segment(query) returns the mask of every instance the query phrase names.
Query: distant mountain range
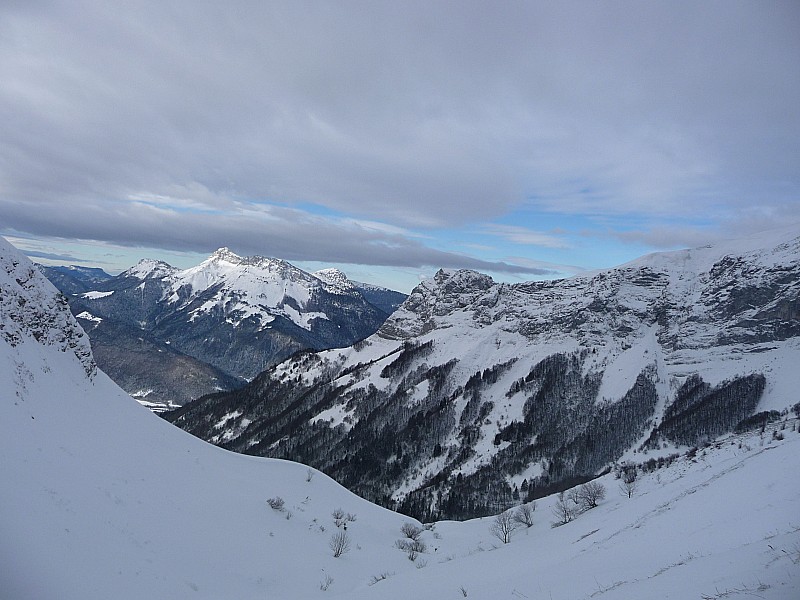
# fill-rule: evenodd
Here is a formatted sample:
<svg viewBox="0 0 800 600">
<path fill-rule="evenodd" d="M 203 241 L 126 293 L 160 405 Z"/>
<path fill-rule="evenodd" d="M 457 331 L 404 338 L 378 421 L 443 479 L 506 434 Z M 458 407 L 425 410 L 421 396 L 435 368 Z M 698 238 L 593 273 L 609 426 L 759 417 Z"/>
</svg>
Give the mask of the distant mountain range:
<svg viewBox="0 0 800 600">
<path fill-rule="evenodd" d="M 800 237 L 796 229 L 701 248 L 650 255 L 620 267 L 557 281 L 503 284 L 473 271 L 439 271 L 435 277 L 420 284 L 374 335 L 350 348 L 299 354 L 265 372 L 239 391 L 211 395 L 164 416 L 199 437 L 237 452 L 295 460 L 320 468 L 362 496 L 424 519 L 465 518 L 496 513 L 525 498 L 533 499 L 595 476 L 617 462 L 649 455 L 654 461 L 681 447 L 699 445 L 747 422 L 773 419 L 796 403 L 800 382 Z"/>
<path fill-rule="evenodd" d="M 331 268 L 312 275 L 282 260 L 262 257 L 241 257 L 222 247 L 196 267 L 180 270 L 163 262 L 146 259 L 113 278 L 101 270 L 78 267 L 40 267 L 45 275 L 69 298 L 71 309 L 89 334 L 98 365 L 128 392 L 155 410 L 177 406 L 210 392 L 233 389 L 299 350 L 344 347 L 372 334 L 406 296 L 395 291 L 351 282 L 342 272 Z"/>
</svg>

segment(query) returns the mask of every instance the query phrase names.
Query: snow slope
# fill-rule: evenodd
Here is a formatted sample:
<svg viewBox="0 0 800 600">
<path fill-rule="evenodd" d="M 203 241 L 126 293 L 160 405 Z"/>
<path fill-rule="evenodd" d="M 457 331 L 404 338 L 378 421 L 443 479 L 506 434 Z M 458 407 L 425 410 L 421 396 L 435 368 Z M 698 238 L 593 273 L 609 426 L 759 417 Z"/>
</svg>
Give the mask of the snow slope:
<svg viewBox="0 0 800 600">
<path fill-rule="evenodd" d="M 16 277 L 29 263 L 0 239 L 0 390 L 0 461 L 3 477 L 0 493 L 0 597 L 16 600 L 170 599 L 409 598 L 718 598 L 753 597 L 788 600 L 800 594 L 800 487 L 794 474 L 800 465 L 800 433 L 786 428 L 784 441 L 756 434 L 736 437 L 640 478 L 640 487 L 631 500 L 617 495 L 611 474 L 604 479 L 610 496 L 594 509 L 561 527 L 551 529 L 550 498 L 540 499 L 532 528 L 518 531 L 506 547 L 489 533 L 490 517 L 465 523 L 439 522 L 421 536 L 427 549 L 413 562 L 394 546 L 407 519 L 356 497 L 325 476 L 294 463 L 233 454 L 200 441 L 166 423 L 128 397 L 87 359 L 80 329 L 47 281 Z M 330 512 L 338 508 L 356 517 L 347 523 L 351 550 L 335 559 L 328 545 L 332 532 L 338 532 Z M 280 496 L 285 500 L 285 511 L 272 510 L 265 501 Z M 6 299 L 26 297 L 24 310 Z M 47 317 L 31 330 L 32 316 Z"/>
</svg>

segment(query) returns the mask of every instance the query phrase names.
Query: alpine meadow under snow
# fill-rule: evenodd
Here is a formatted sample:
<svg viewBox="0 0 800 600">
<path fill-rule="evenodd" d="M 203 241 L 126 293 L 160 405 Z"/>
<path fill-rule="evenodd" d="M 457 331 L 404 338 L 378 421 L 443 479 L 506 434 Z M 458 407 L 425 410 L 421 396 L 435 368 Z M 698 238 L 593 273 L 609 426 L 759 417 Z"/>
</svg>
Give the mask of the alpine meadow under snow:
<svg viewBox="0 0 800 600">
<path fill-rule="evenodd" d="M 55 288 L 8 243 L 0 239 L 0 384 L 5 391 L 0 404 L 0 457 L 4 475 L 0 493 L 0 592 L 10 599 L 205 598 L 253 599 L 274 598 L 541 598 L 545 599 L 718 598 L 752 597 L 789 600 L 800 595 L 800 489 L 795 474 L 800 464 L 800 432 L 791 416 L 760 430 L 724 437 L 690 455 L 675 458 L 658 469 L 639 472 L 631 498 L 617 490 L 621 482 L 612 471 L 598 480 L 608 490 L 605 498 L 564 525 L 553 527 L 557 497 L 540 498 L 532 514 L 532 525 L 514 528 L 506 545 L 492 531 L 496 516 L 464 522 L 437 522 L 417 531 L 418 522 L 359 499 L 324 475 L 299 464 L 230 453 L 186 434 L 143 408 L 95 368 L 86 337 Z M 415 536 L 417 552 L 408 551 Z"/>
</svg>

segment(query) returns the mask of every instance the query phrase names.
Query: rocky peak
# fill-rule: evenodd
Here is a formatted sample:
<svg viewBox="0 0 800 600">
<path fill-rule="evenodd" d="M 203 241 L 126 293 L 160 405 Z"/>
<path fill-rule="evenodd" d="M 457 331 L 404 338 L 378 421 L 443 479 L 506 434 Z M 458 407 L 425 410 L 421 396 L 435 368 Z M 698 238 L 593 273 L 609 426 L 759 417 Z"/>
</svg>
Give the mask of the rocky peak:
<svg viewBox="0 0 800 600">
<path fill-rule="evenodd" d="M 0 338 L 13 347 L 30 338 L 43 345 L 54 347 L 63 352 L 72 352 L 80 362 L 89 377 L 93 377 L 97 371 L 87 336 L 70 312 L 67 300 L 30 261 L 5 240 L 0 237 Z"/>
<path fill-rule="evenodd" d="M 406 338 L 416 336 L 438 327 L 437 318 L 446 316 L 469 307 L 482 298 L 496 284 L 490 276 L 469 270 L 451 270 L 439 269 L 432 279 L 424 281 L 414 288 L 408 298 L 392 315 L 379 330 L 380 335 L 390 338 Z"/>
<path fill-rule="evenodd" d="M 326 268 L 313 273 L 313 275 L 336 290 L 350 291 L 356 286 L 349 280 L 345 273 L 335 268 Z"/>
</svg>

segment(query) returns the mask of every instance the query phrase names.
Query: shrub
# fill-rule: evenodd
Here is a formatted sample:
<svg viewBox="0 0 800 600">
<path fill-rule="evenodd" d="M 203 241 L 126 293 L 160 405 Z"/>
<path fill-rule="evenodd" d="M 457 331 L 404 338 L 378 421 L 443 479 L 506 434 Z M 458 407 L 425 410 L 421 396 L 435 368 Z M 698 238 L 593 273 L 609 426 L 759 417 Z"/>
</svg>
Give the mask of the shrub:
<svg viewBox="0 0 800 600">
<path fill-rule="evenodd" d="M 274 510 L 281 512 L 285 511 L 285 501 L 281 497 L 278 496 L 267 499 L 267 504 Z"/>
<path fill-rule="evenodd" d="M 408 522 L 403 524 L 401 528 L 401 532 L 405 537 L 414 541 L 418 541 L 423 532 L 423 529 L 412 523 Z"/>
<path fill-rule="evenodd" d="M 350 539 L 346 531 L 342 530 L 333 534 L 329 542 L 329 546 L 333 553 L 333 557 L 337 558 L 350 550 Z"/>
<path fill-rule="evenodd" d="M 513 514 L 513 518 L 514 522 L 521 526 L 530 527 L 533 525 L 532 516 L 537 504 L 534 502 L 519 506 Z"/>
<path fill-rule="evenodd" d="M 606 488 L 600 483 L 596 481 L 591 481 L 579 487 L 578 494 L 580 505 L 585 511 L 596 507 L 601 500 L 605 498 L 606 494 Z"/>
</svg>

